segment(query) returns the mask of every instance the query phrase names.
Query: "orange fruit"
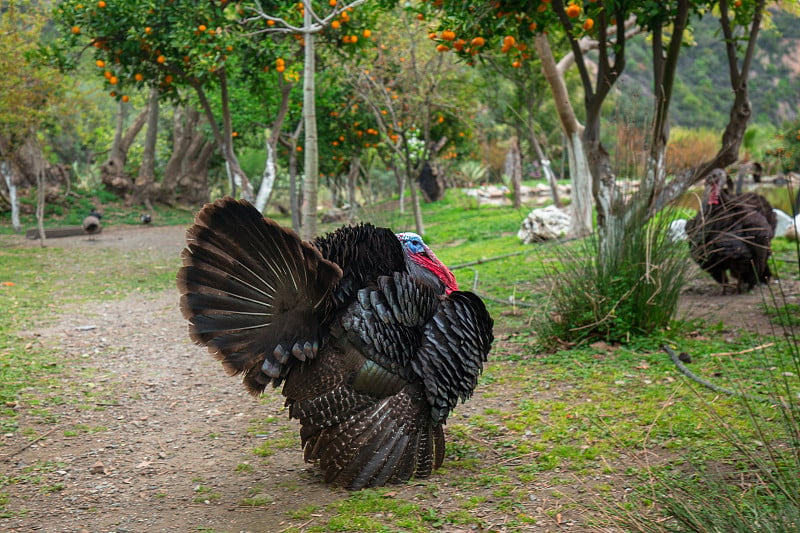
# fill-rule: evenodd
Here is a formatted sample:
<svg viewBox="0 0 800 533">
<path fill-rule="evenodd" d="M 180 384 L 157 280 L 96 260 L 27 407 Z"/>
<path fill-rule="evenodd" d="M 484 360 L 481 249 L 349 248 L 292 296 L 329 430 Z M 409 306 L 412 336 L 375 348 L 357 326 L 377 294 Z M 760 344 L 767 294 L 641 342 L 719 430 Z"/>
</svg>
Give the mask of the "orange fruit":
<svg viewBox="0 0 800 533">
<path fill-rule="evenodd" d="M 198 26 L 198 30 L 201 32 L 205 32 L 207 30 L 207 26 L 206 26 L 202 24 Z"/>
<path fill-rule="evenodd" d="M 268 26 L 273 26 L 275 25 L 275 21 L 273 20 L 268 20 L 267 23 Z"/>
<path fill-rule="evenodd" d="M 101 9 L 106 7 L 106 2 L 102 0 L 99 0 L 97 4 L 98 8 L 102 8 Z"/>
<path fill-rule="evenodd" d="M 508 46 L 510 47 L 514 45 L 516 41 L 514 37 L 510 35 L 506 35 L 503 40 L 504 46 Z"/>
<path fill-rule="evenodd" d="M 335 7 L 337 4 L 337 0 L 329 0 L 329 4 L 331 7 Z"/>
<path fill-rule="evenodd" d="M 80 27 L 76 26 L 74 26 L 71 28 L 71 32 L 76 35 L 81 33 L 81 31 Z"/>
<path fill-rule="evenodd" d="M 276 70 L 280 73 L 284 72 L 285 68 L 286 67 L 282 64 L 276 66 Z"/>
<path fill-rule="evenodd" d="M 166 60 L 165 56 L 161 55 L 159 55 L 156 60 L 158 63 L 163 64 L 164 64 Z"/>
<path fill-rule="evenodd" d="M 97 68 L 98 67 L 102 68 L 105 66 L 105 62 L 102 60 L 100 59 L 96 61 Z"/>
<path fill-rule="evenodd" d="M 112 77 L 112 73 L 110 71 L 106 71 L 104 72 L 104 76 L 106 79 L 110 79 Z"/>
<path fill-rule="evenodd" d="M 449 47 L 446 45 L 442 43 L 441 43 L 436 46 L 436 50 L 440 52 L 442 52 L 449 51 Z"/>
<path fill-rule="evenodd" d="M 118 78 L 115 76 L 111 76 L 108 80 L 110 84 L 114 85 L 118 83 Z"/>
<path fill-rule="evenodd" d="M 444 30 L 441 35 L 441 39 L 448 41 L 453 41 L 455 38 L 455 32 L 454 32 L 450 30 Z"/>
<path fill-rule="evenodd" d="M 516 68 L 520 68 L 521 66 L 521 62 L 517 60 L 517 61 L 512 62 L 512 67 Z"/>
<path fill-rule="evenodd" d="M 577 5 L 573 3 L 569 4 L 566 8 L 566 13 L 568 17 L 572 18 L 576 18 L 580 16 L 581 10 L 580 6 Z"/>
<path fill-rule="evenodd" d="M 129 102 L 129 96 L 127 95 L 123 95 L 121 98 L 122 102 Z"/>
<path fill-rule="evenodd" d="M 331 27 L 334 29 L 339 29 L 340 25 L 341 25 L 339 21 L 335 20 L 331 22 Z"/>
<path fill-rule="evenodd" d="M 141 73 L 137 73 L 134 75 L 134 79 L 137 81 L 142 81 L 144 77 L 143 76 Z"/>
<path fill-rule="evenodd" d="M 150 27 L 145 27 L 144 32 L 149 35 L 150 34 L 152 33 L 152 28 Z"/>
<path fill-rule="evenodd" d="M 582 28 L 586 31 L 590 31 L 593 27 L 594 23 L 593 19 L 589 18 L 588 17 L 584 23 L 583 22 Z"/>
<path fill-rule="evenodd" d="M 369 38 L 371 35 L 371 30 L 369 29 L 364 29 L 362 33 L 363 37 L 365 38 Z"/>
<path fill-rule="evenodd" d="M 474 47 L 480 47 L 484 45 L 486 40 L 482 37 L 479 36 L 472 39 L 471 44 Z"/>
</svg>

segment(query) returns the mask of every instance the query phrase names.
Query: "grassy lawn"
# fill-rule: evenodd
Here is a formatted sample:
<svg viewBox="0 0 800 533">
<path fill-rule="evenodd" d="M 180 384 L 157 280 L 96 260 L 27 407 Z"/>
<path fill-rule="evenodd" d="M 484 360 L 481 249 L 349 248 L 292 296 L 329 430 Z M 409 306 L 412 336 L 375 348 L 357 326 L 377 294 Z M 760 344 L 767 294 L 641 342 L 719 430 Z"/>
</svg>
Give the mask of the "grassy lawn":
<svg viewBox="0 0 800 533">
<path fill-rule="evenodd" d="M 476 510 L 489 508 L 508 515 L 510 530 L 531 526 L 532 487 L 547 479 L 547 497 L 562 500 L 552 513 L 553 526 L 559 523 L 558 509 L 586 506 L 605 499 L 620 503 L 620 487 L 625 487 L 624 508 L 629 512 L 652 507 L 657 489 L 653 473 L 669 474 L 714 465 L 740 466 L 745 460 L 737 444 L 725 435 L 730 430 L 755 447 L 786 438 L 784 421 L 776 408 L 760 403 L 743 403 L 696 387 L 680 374 L 661 348 L 664 343 L 695 355 L 692 371 L 720 385 L 763 397 L 774 392 L 774 384 L 782 384 L 784 395 L 797 399 L 800 388 L 792 337 L 765 338 L 733 331 L 728 325 L 675 321 L 665 330 L 618 346 L 601 343 L 565 345 L 559 350 L 544 352 L 536 334 L 549 309 L 548 277 L 559 260 L 558 244 L 521 246 L 515 234 L 526 213 L 506 207 L 478 207 L 452 190 L 444 201 L 425 207 L 426 240 L 446 264 L 456 265 L 503 256 L 507 257 L 455 269 L 459 285 L 494 298 L 486 303 L 495 320 L 496 343 L 473 400 L 455 410 L 446 427 L 448 436 L 447 455 L 441 474 L 409 486 L 356 492 L 324 508 L 311 507 L 286 513 L 290 524 L 299 524 L 314 516 L 312 531 L 422 531 L 490 526 Z M 53 242 L 45 249 L 8 247 L 0 234 L 0 291 L 0 425 L 3 433 L 18 431 L 13 406 L 21 398 L 32 402 L 31 390 L 43 390 L 70 373 L 69 362 L 21 337 L 20 331 L 52 321 L 67 306 L 86 305 L 138 291 L 172 291 L 179 258 L 167 265 L 144 253 L 97 249 L 91 254 L 72 255 Z M 402 216 L 391 204 L 364 209 L 363 220 L 401 230 L 413 229 L 410 211 Z M 253 450 L 253 461 L 266 460 L 278 449 L 296 445 L 295 436 L 282 433 Z M 36 399 L 44 418 L 53 403 L 72 400 L 53 394 Z M 776 304 L 773 309 L 777 319 L 792 323 L 792 307 Z M 437 504 L 443 481 L 458 494 L 445 505 Z M 192 214 L 173 212 L 159 219 L 187 225 Z M 791 258 L 792 246 L 776 241 L 778 258 Z M 272 419 L 253 422 L 252 433 L 266 433 Z M 256 490 L 245 505 L 265 505 L 270 502 Z M 778 263 L 778 269 L 796 278 L 794 263 Z M 108 209 L 109 223 L 132 222 Z M 0 477 L 0 508 L 2 512 L 4 487 L 13 481 Z M 74 224 L 74 213 L 57 222 Z M 768 351 L 751 349 L 772 342 Z M 513 297 L 516 305 L 499 302 Z"/>
</svg>

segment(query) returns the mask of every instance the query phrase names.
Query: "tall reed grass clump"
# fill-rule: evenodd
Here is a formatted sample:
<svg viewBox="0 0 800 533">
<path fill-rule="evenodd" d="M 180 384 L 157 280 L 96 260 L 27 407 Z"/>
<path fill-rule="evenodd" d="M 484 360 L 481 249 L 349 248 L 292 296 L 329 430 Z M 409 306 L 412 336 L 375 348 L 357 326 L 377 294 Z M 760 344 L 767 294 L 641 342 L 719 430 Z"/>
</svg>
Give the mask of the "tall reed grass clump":
<svg viewBox="0 0 800 533">
<path fill-rule="evenodd" d="M 548 313 L 539 327 L 539 336 L 546 349 L 564 342 L 575 343 L 603 340 L 607 342 L 625 342 L 634 336 L 647 335 L 666 327 L 675 314 L 680 293 L 687 280 L 691 266 L 686 243 L 670 237 L 669 228 L 672 217 L 668 211 L 648 219 L 645 195 L 635 195 L 625 215 L 609 220 L 591 236 L 571 247 L 564 247 L 558 264 L 549 274 L 551 301 Z"/>
</svg>

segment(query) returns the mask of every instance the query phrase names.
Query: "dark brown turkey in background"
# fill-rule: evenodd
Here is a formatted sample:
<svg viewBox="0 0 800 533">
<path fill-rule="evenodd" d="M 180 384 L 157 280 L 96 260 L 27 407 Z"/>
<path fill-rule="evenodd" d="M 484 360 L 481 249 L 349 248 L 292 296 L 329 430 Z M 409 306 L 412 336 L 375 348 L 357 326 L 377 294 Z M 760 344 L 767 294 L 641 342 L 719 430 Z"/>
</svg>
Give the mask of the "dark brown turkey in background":
<svg viewBox="0 0 800 533">
<path fill-rule="evenodd" d="M 281 386 L 292 418 L 299 419 L 305 461 L 318 462 L 326 482 L 354 490 L 425 477 L 441 464 L 444 454 L 443 424 L 458 401 L 470 398 L 491 346 L 493 322 L 480 298 L 470 292 L 458 291 L 454 277 L 415 233 L 398 234 L 366 224 L 342 228 L 311 243 L 302 242 L 295 233 L 264 217 L 249 203 L 228 198 L 204 206 L 189 231 L 177 279 L 183 315 L 188 319 L 191 339 L 207 347 L 231 374 L 242 374 L 245 386 L 256 395 L 268 385 Z"/>
<path fill-rule="evenodd" d="M 732 183 L 723 169 L 714 169 L 706 179 L 702 203 L 697 215 L 686 226 L 692 258 L 723 287 L 723 295 L 730 282 L 729 274 L 735 280 L 737 292 L 750 291 L 756 284 L 768 282 L 772 275 L 768 265 L 768 259 L 771 253 L 771 241 L 774 236 L 777 219 L 772 207 L 763 196 L 750 192 L 735 195 L 731 194 Z"/>
</svg>

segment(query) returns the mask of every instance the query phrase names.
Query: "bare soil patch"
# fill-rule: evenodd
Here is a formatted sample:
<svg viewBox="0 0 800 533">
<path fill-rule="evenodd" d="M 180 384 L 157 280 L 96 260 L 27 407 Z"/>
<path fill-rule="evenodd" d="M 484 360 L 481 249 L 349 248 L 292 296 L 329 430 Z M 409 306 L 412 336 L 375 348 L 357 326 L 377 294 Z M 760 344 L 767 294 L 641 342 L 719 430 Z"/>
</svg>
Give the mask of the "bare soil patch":
<svg viewBox="0 0 800 533">
<path fill-rule="evenodd" d="M 18 404 L 19 426 L 35 430 L 36 440 L 20 431 L 0 436 L 0 472 L 23 480 L 10 488 L 7 508 L 13 516 L 0 519 L 0 530 L 14 532 L 41 532 L 280 531 L 294 525 L 302 530 L 315 524 L 316 514 L 292 519 L 288 512 L 312 506 L 320 507 L 347 497 L 347 492 L 322 485 L 313 466 L 303 464 L 296 424 L 289 421 L 280 394 L 271 390 L 262 400 L 249 396 L 235 378 L 228 377 L 206 351 L 190 342 L 178 306 L 177 291 L 154 294 L 133 293 L 124 299 L 60 310 L 60 316 L 47 327 L 34 325 L 24 334 L 32 342 L 56 348 L 69 369 L 63 388 L 29 393 L 64 397 L 64 402 L 50 409 L 50 420 L 33 404 Z M 538 519 L 528 531 L 588 531 L 586 508 L 595 496 L 582 482 L 558 483 L 559 499 L 554 496 L 553 481 L 561 472 L 545 472 L 526 488 L 529 496 L 519 509 Z M 747 295 L 723 296 L 711 280 L 700 277 L 687 289 L 680 307 L 685 315 L 723 322 L 762 333 L 770 331 L 758 291 Z M 124 250 L 145 249 L 172 262 L 184 245 L 183 227 L 146 227 L 105 231 L 95 238 L 77 237 L 50 241 L 50 246 L 73 247 L 87 251 L 99 246 Z M 423 482 L 396 487 L 398 497 L 435 501 L 438 509 L 458 508 L 454 502 L 463 497 L 461 488 L 450 485 L 450 473 L 434 474 L 440 490 L 432 499 Z M 491 488 L 486 488 L 487 504 L 471 511 L 487 525 L 485 531 L 505 531 L 505 516 L 491 505 Z M 503 402 L 480 385 L 473 400 L 456 410 L 455 417 L 467 417 L 486 404 Z M 268 457 L 256 457 L 251 451 L 267 439 L 293 434 L 296 446 L 275 449 Z M 599 474 L 587 483 L 602 483 L 613 487 L 611 496 L 625 499 L 629 478 Z M 267 434 L 252 431 L 253 419 L 276 418 Z M 478 460 L 498 461 L 490 447 Z M 798 298 L 797 281 L 787 285 L 792 298 Z M 259 500 L 260 506 L 246 506 L 247 497 Z M 19 246 L 38 246 L 38 242 L 20 241 Z M 25 477 L 36 475 L 38 482 L 24 482 Z"/>
</svg>

